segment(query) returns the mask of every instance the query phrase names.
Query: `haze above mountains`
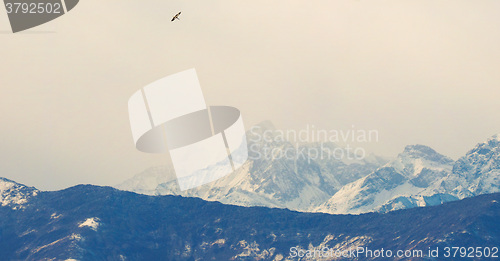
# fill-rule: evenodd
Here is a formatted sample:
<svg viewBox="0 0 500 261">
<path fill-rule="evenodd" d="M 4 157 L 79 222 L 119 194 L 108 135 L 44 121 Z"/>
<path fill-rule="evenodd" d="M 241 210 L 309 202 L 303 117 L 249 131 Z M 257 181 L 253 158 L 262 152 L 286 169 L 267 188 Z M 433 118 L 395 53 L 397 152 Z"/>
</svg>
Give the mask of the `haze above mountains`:
<svg viewBox="0 0 500 261">
<path fill-rule="evenodd" d="M 326 148 L 334 149 L 339 147 L 332 143 L 315 143 L 295 145 L 287 141 L 273 140 L 258 140 L 251 137 L 257 133 L 247 132 L 248 147 L 260 148 L 250 152 L 250 159 L 239 169 L 233 173 L 216 181 L 197 188 L 181 192 L 175 180 L 173 168 L 165 166 L 151 168 L 116 186 L 116 188 L 149 195 L 180 195 L 190 197 L 197 197 L 207 200 L 242 206 L 260 206 L 286 208 L 299 211 L 341 214 L 356 214 L 376 211 L 385 212 L 400 209 L 435 205 L 468 197 L 500 191 L 500 136 L 496 135 L 477 145 L 457 161 L 451 159 L 424 145 L 409 145 L 393 161 L 371 155 L 359 160 L 349 160 L 332 158 L 296 157 L 280 158 L 256 157 L 256 152 L 260 156 L 264 148 L 277 148 L 283 150 L 290 148 Z M 259 131 L 274 130 L 272 124 L 266 122 L 260 125 Z"/>
</svg>

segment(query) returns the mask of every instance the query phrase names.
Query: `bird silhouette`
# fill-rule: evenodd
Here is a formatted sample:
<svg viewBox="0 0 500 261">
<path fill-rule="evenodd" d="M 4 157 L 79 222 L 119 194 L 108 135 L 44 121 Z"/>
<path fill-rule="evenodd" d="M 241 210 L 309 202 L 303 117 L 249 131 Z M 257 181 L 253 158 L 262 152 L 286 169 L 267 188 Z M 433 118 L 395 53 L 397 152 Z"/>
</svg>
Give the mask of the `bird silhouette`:
<svg viewBox="0 0 500 261">
<path fill-rule="evenodd" d="M 175 19 L 180 20 L 179 17 L 181 13 L 180 11 L 179 13 L 178 13 L 173 17 L 171 21 L 173 22 Z"/>
</svg>

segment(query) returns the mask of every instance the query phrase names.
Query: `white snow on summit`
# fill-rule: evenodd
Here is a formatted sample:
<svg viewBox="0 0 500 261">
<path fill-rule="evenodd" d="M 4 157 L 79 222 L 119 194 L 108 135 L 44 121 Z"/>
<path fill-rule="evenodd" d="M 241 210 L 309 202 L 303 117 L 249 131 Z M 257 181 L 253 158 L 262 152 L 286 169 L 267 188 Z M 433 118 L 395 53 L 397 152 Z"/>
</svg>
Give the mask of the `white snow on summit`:
<svg viewBox="0 0 500 261">
<path fill-rule="evenodd" d="M 37 195 L 38 191 L 36 189 L 22 185 L 10 180 L 4 178 L 0 178 L 0 202 L 1 206 L 9 206 L 13 208 L 13 209 L 17 209 L 21 208 L 23 204 L 27 203 L 30 198 Z"/>
<path fill-rule="evenodd" d="M 336 214 L 345 214 L 343 213 L 356 214 L 370 212 L 384 208 L 384 205 L 400 197 L 409 197 L 423 193 L 427 188 L 448 175 L 451 171 L 453 161 L 430 148 L 426 146 L 418 145 L 412 145 L 406 147 L 403 153 L 399 154 L 397 158 L 369 175 L 365 177 L 346 185 L 322 205 L 315 209 L 315 211 Z M 413 202 L 418 206 L 422 205 L 422 202 Z"/>
</svg>

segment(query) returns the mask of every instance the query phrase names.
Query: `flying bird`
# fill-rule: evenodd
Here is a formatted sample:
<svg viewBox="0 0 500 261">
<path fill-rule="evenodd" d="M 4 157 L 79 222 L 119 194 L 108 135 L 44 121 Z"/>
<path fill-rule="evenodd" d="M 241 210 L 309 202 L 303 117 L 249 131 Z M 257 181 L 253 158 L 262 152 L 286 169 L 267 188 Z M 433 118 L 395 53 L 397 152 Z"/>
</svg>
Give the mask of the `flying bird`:
<svg viewBox="0 0 500 261">
<path fill-rule="evenodd" d="M 171 21 L 174 21 L 175 19 L 180 20 L 179 17 L 181 13 L 180 11 L 179 13 L 178 13 L 173 17 Z"/>
</svg>

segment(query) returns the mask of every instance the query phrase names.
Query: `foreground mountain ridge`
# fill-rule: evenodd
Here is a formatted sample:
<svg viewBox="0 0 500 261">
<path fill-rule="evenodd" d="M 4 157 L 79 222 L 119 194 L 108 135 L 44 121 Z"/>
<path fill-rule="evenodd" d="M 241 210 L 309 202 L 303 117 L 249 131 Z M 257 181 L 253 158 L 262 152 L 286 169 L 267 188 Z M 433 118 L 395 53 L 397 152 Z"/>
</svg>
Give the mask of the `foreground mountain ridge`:
<svg viewBox="0 0 500 261">
<path fill-rule="evenodd" d="M 327 247 L 344 251 L 350 247 L 365 247 L 371 249 L 422 249 L 424 254 L 429 247 L 464 246 L 494 247 L 500 245 L 500 193 L 489 194 L 448 203 L 438 206 L 394 211 L 386 214 L 372 213 L 355 216 L 349 215 L 333 215 L 317 213 L 302 213 L 286 210 L 261 207 L 241 207 L 177 196 L 149 196 L 122 191 L 107 187 L 80 185 L 59 191 L 41 192 L 25 201 L 22 209 L 14 209 L 8 206 L 0 206 L 0 249 L 3 260 L 318 260 L 317 258 L 293 257 L 290 248 L 313 251 Z M 425 258 L 392 258 L 384 260 L 434 260 Z M 368 257 L 358 256 L 341 260 L 374 260 Z M 322 260 L 340 260 L 335 258 L 326 258 Z"/>
</svg>

